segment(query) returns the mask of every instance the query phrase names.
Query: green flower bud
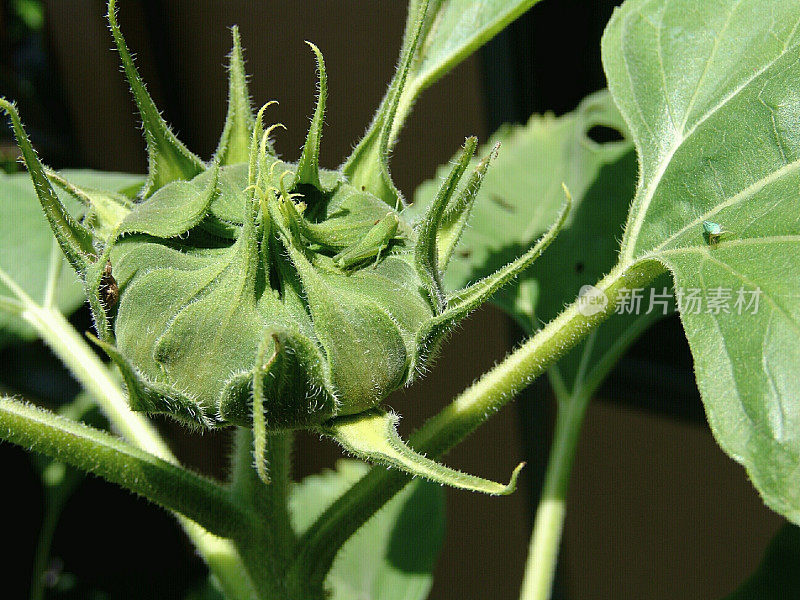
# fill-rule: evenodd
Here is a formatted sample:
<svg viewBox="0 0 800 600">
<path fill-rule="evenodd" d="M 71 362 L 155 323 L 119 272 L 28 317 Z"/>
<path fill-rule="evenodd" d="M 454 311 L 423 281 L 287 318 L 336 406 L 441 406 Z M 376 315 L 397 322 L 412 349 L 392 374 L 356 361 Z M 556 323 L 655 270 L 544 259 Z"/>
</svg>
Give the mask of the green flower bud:
<svg viewBox="0 0 800 600">
<path fill-rule="evenodd" d="M 407 219 L 403 201 L 389 177 L 386 159 L 396 102 L 416 43 L 412 42 L 372 127 L 340 172 L 320 169 L 318 159 L 328 87 L 322 53 L 312 44 L 319 72 L 319 101 L 298 163 L 281 161 L 272 148 L 269 135 L 279 126 L 263 127 L 266 105 L 256 116 L 252 113 L 238 32 L 233 28 L 228 115 L 217 152 L 208 164 L 193 154 L 170 131 L 146 90 L 118 27 L 113 0 L 108 4 L 111 29 L 144 124 L 150 165 L 147 184 L 134 197 L 80 189 L 40 166 L 12 106 L 5 103 L 42 204 L 65 253 L 84 282 L 94 316 L 99 343 L 121 370 L 133 409 L 170 415 L 194 426 L 207 428 L 233 424 L 253 427 L 261 443 L 269 432 L 313 427 L 338 439 L 348 450 L 360 456 L 460 487 L 501 494 L 513 490 L 516 473 L 508 487 L 456 472 L 413 453 L 395 434 L 396 417 L 378 408 L 391 392 L 411 382 L 424 368 L 449 329 L 537 257 L 557 232 L 567 212 L 533 249 L 496 274 L 452 295 L 444 292 L 441 275 L 457 243 L 492 155 L 481 161 L 462 187 L 458 187 L 476 150 L 476 139 L 469 139 L 425 217 L 415 224 Z M 68 214 L 51 188 L 51 181 L 86 203 L 88 215 L 80 224 Z M 268 478 L 263 464 L 258 472 Z"/>
</svg>

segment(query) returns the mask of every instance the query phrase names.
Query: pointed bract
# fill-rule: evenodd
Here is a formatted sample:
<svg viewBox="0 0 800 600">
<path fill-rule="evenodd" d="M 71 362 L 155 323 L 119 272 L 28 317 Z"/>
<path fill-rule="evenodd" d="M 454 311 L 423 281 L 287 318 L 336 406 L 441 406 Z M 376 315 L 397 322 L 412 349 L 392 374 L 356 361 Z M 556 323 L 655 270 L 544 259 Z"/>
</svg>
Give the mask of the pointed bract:
<svg viewBox="0 0 800 600">
<path fill-rule="evenodd" d="M 206 215 L 211 203 L 216 197 L 218 192 L 219 166 L 215 165 L 208 183 L 203 187 L 194 182 L 176 181 L 166 185 L 146 200 L 136 205 L 128 214 L 119 226 L 119 234 L 142 233 L 161 238 L 172 238 L 182 235 L 199 224 Z"/>
<path fill-rule="evenodd" d="M 413 476 L 419 476 L 434 482 L 462 489 L 494 495 L 507 495 L 515 491 L 519 473 L 524 465 L 520 464 L 513 472 L 509 483 L 505 485 L 455 470 L 445 466 L 417 453 L 404 443 L 397 433 L 396 428 L 399 417 L 393 413 L 375 410 L 348 417 L 343 417 L 332 420 L 320 428 L 321 432 L 333 438 L 349 452 L 363 460 L 399 469 Z"/>
<path fill-rule="evenodd" d="M 248 175 L 248 184 L 251 188 L 257 184 L 260 169 L 259 167 L 264 161 L 265 157 L 263 154 L 271 147 L 269 144 L 269 133 L 277 127 L 286 128 L 281 124 L 275 124 L 268 128 L 266 133 L 263 127 L 263 119 L 266 109 L 279 103 L 273 100 L 263 105 L 257 113 L 249 144 Z M 262 143 L 265 133 L 267 138 L 262 151 Z"/>
<path fill-rule="evenodd" d="M 318 74 L 318 97 L 315 112 L 310 125 L 297 170 L 297 184 L 309 184 L 321 190 L 319 175 L 319 154 L 327 100 L 327 76 L 323 57 L 318 47 L 312 43 L 307 41 L 314 53 L 316 58 Z"/>
<path fill-rule="evenodd" d="M 197 404 L 189 398 L 177 393 L 170 387 L 147 381 L 114 346 L 91 335 L 86 334 L 93 342 L 103 349 L 120 370 L 128 392 L 128 401 L 133 410 L 149 413 L 161 413 L 168 414 L 193 428 L 209 428 L 212 424 Z"/>
<path fill-rule="evenodd" d="M 462 176 L 473 156 L 477 146 L 477 139 L 473 137 L 467 139 L 460 155 L 448 176 L 442 184 L 434 200 L 428 210 L 418 229 L 418 239 L 415 251 L 415 265 L 425 285 L 437 312 L 441 312 L 445 307 L 445 297 L 439 267 L 439 256 L 437 248 L 437 239 L 441 220 Z"/>
<path fill-rule="evenodd" d="M 451 294 L 447 300 L 447 309 L 428 323 L 420 332 L 417 339 L 418 346 L 429 352 L 438 347 L 439 342 L 455 324 L 492 297 L 495 292 L 531 265 L 545 250 L 556 237 L 566 221 L 572 204 L 572 197 L 566 187 L 563 186 L 567 198 L 555 222 L 530 250 L 494 273 L 468 287 Z M 412 366 L 416 369 L 428 359 L 424 350 L 417 358 L 417 363 Z"/>
<path fill-rule="evenodd" d="M 491 161 L 496 157 L 500 143 L 498 142 L 493 148 L 489 155 L 480 162 L 471 176 L 467 184 L 456 199 L 449 203 L 439 225 L 437 238 L 438 252 L 438 264 L 440 272 L 445 271 L 467 224 L 483 179 Z"/>
<path fill-rule="evenodd" d="M 410 21 L 406 34 L 397 70 L 367 132 L 343 165 L 343 171 L 355 187 L 362 187 L 398 210 L 405 203 L 403 197 L 392 181 L 388 165 L 388 160 L 391 149 L 390 144 L 397 106 L 406 81 L 409 70 L 415 57 L 428 6 L 428 0 L 421 0 L 417 7 L 416 20 Z"/>
<path fill-rule="evenodd" d="M 555 222 L 529 251 L 489 276 L 468 287 L 454 293 L 448 297 L 446 310 L 428 323 L 420 332 L 417 344 L 422 348 L 435 348 L 439 339 L 456 323 L 489 299 L 500 288 L 527 268 L 539 257 L 555 238 L 562 228 L 571 209 L 572 200 L 567 188 L 563 185 L 566 196 L 566 200 Z M 424 361 L 424 353 L 420 358 Z"/>
<path fill-rule="evenodd" d="M 234 25 L 231 29 L 233 42 L 228 69 L 229 80 L 228 101 L 228 109 L 225 124 L 215 156 L 215 161 L 222 166 L 248 162 L 250 142 L 255 121 L 249 92 L 241 42 L 238 26 Z"/>
<path fill-rule="evenodd" d="M 25 131 L 15 106 L 3 98 L 0 98 L 0 109 L 10 117 L 15 136 L 38 197 L 52 230 L 68 261 L 78 274 L 82 275 L 89 264 L 94 253 L 91 234 L 70 215 L 56 194 L 34 149 Z"/>
<path fill-rule="evenodd" d="M 202 160 L 188 150 L 167 125 L 158 110 L 137 70 L 117 22 L 116 13 L 116 0 L 108 0 L 108 20 L 119 55 L 141 117 L 147 143 L 149 159 L 149 175 L 143 194 L 146 199 L 166 184 L 176 180 L 189 180 L 206 169 Z"/>
<path fill-rule="evenodd" d="M 87 208 L 87 213 L 82 220 L 83 224 L 90 229 L 94 238 L 106 243 L 114 233 L 135 204 L 125 194 L 77 186 L 55 171 L 45 168 L 46 175 L 53 184 L 63 190 Z"/>
</svg>

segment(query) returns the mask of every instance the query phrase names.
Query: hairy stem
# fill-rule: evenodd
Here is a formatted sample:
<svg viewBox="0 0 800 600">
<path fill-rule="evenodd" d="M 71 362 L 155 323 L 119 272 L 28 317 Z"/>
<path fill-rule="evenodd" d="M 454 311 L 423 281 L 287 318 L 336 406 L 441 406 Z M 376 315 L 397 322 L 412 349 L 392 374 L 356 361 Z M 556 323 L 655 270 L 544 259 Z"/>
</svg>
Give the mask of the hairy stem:
<svg viewBox="0 0 800 600">
<path fill-rule="evenodd" d="M 621 291 L 646 285 L 665 270 L 659 262 L 644 262 L 617 267 L 596 286 L 609 300 L 604 308 L 588 316 L 581 312 L 582 305 L 578 300 L 481 378 L 411 436 L 409 443 L 414 449 L 433 457 L 441 456 L 473 431 L 491 415 L 506 404 L 614 312 Z M 338 550 L 359 527 L 410 480 L 405 474 L 376 467 L 329 507 L 301 539 L 290 573 L 292 581 L 312 597 L 321 593 L 324 580 Z"/>
<path fill-rule="evenodd" d="M 232 502 L 227 490 L 221 486 L 131 445 L 107 433 L 24 403 L 9 399 L 0 399 L 0 438 L 40 453 L 84 471 L 93 473 L 175 512 L 185 515 L 215 534 L 225 536 L 234 536 L 248 530 L 252 516 Z"/>
<path fill-rule="evenodd" d="M 582 359 L 572 387 L 572 391 L 568 391 L 556 366 L 549 369 L 550 382 L 559 403 L 554 436 L 549 455 L 542 494 L 536 514 L 521 593 L 521 600 L 545 600 L 551 597 L 563 527 L 566 516 L 566 498 L 572 466 L 588 403 L 626 349 L 651 323 L 646 319 L 637 319 L 622 332 L 589 370 L 588 363 L 593 348 L 594 334 L 590 336 L 584 346 Z"/>
<path fill-rule="evenodd" d="M 296 536 L 291 524 L 288 506 L 288 491 L 290 482 L 292 434 L 288 432 L 267 436 L 266 455 L 270 468 L 270 483 L 266 484 L 260 479 L 254 465 L 254 446 L 253 431 L 239 427 L 236 432 L 232 467 L 231 490 L 240 503 L 251 508 L 258 516 L 251 524 L 251 537 L 260 540 L 260 544 L 237 542 L 237 546 L 245 562 L 263 571 L 270 567 L 272 581 L 283 579 L 285 569 L 294 550 Z"/>
</svg>

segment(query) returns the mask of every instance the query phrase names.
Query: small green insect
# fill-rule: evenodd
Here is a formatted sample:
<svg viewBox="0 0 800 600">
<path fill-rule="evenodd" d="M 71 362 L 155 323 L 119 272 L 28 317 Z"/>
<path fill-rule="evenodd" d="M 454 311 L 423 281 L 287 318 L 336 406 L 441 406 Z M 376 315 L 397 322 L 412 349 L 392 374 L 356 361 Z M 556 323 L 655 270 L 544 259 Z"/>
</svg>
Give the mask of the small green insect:
<svg viewBox="0 0 800 600">
<path fill-rule="evenodd" d="M 707 242 L 712 247 L 716 247 L 721 237 L 722 236 L 731 233 L 726 230 L 718 223 L 706 220 L 702 222 L 703 231 L 703 235 Z"/>
<path fill-rule="evenodd" d="M 334 257 L 334 262 L 340 269 L 346 269 L 365 260 L 376 257 L 376 265 L 380 258 L 381 252 L 388 246 L 397 233 L 399 222 L 397 215 L 393 213 L 389 213 L 369 230 L 361 241 L 354 246 L 341 252 Z"/>
</svg>

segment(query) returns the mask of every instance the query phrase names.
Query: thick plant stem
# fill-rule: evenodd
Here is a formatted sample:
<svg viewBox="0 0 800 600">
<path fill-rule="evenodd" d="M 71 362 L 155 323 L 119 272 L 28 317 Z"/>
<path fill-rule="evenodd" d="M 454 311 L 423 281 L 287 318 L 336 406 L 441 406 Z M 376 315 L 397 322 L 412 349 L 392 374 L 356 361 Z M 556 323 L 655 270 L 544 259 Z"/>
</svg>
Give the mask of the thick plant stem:
<svg viewBox="0 0 800 600">
<path fill-rule="evenodd" d="M 646 285 L 665 270 L 660 263 L 649 261 L 616 268 L 597 284 L 597 289 L 605 295 L 607 303 L 592 315 L 581 301 L 574 302 L 557 317 L 455 399 L 437 415 L 430 419 L 410 437 L 409 445 L 433 458 L 442 455 L 472 432 L 492 414 L 506 404 L 614 312 L 621 292 Z M 325 577 L 339 548 L 374 513 L 410 480 L 405 474 L 380 468 L 374 468 L 328 508 L 302 538 L 290 574 L 290 580 L 305 590 L 309 597 L 320 595 Z"/>
<path fill-rule="evenodd" d="M 572 465 L 586 409 L 593 390 L 579 387 L 577 393 L 559 400 L 558 412 L 555 431 L 548 462 L 542 494 L 536 514 L 523 583 L 520 600 L 549 600 L 551 593 L 566 512 L 566 497 Z"/>
<path fill-rule="evenodd" d="M 273 582 L 283 578 L 285 569 L 294 550 L 296 536 L 291 524 L 288 506 L 288 490 L 290 485 L 292 433 L 288 432 L 268 436 L 266 454 L 270 470 L 270 483 L 266 484 L 258 477 L 254 464 L 254 445 L 253 432 L 246 428 L 238 428 L 235 435 L 231 483 L 232 492 L 239 501 L 250 508 L 259 518 L 251 525 L 256 538 L 264 542 L 256 544 L 237 542 L 237 546 L 245 562 L 253 568 L 264 570 L 269 567 Z"/>
<path fill-rule="evenodd" d="M 186 516 L 215 534 L 225 536 L 246 535 L 254 516 L 247 508 L 235 503 L 227 489 L 219 484 L 157 457 L 106 432 L 12 399 L 2 398 L 0 402 L 0 438 L 50 457 L 85 472 L 91 472 L 163 507 Z"/>
<path fill-rule="evenodd" d="M 146 418 L 131 411 L 122 391 L 105 365 L 97 357 L 87 343 L 59 311 L 39 306 L 15 285 L 12 289 L 23 307 L 19 315 L 32 326 L 87 391 L 91 393 L 114 428 L 120 435 L 140 448 L 168 462 L 178 463 L 166 444 Z M 194 522 L 180 515 L 176 515 L 182 527 L 218 581 L 227 597 L 233 600 L 250 600 L 267 596 L 258 592 L 235 547 L 230 540 L 213 535 Z M 4 283 L 12 283 L 4 276 Z"/>
</svg>

